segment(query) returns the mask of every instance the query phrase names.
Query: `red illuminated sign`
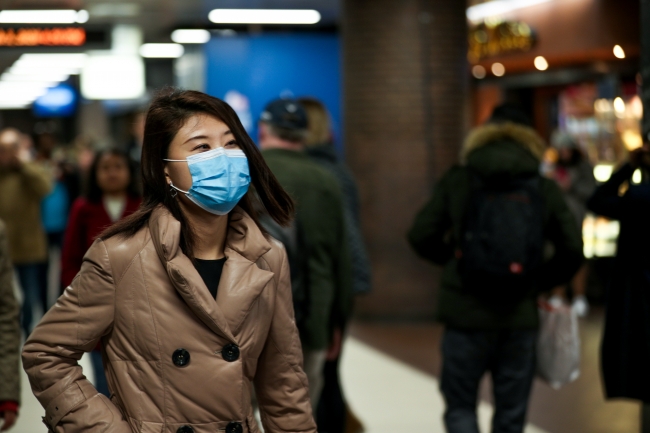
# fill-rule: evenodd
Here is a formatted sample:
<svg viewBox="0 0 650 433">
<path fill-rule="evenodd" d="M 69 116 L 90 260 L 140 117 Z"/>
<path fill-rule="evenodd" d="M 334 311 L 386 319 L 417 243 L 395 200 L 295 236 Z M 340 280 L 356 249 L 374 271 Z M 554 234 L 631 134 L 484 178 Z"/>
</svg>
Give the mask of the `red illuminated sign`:
<svg viewBox="0 0 650 433">
<path fill-rule="evenodd" d="M 49 46 L 67 46 L 71 47 L 82 46 L 86 41 L 86 33 L 85 29 L 76 27 L 58 27 L 56 28 L 10 28 L 0 29 L 0 47 L 26 47 Z"/>
</svg>

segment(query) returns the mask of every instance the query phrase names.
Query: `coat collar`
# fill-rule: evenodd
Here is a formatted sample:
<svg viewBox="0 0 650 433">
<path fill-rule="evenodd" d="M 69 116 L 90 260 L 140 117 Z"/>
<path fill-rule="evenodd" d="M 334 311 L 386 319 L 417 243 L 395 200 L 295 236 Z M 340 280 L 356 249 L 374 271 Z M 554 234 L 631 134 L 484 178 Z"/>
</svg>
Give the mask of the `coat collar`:
<svg viewBox="0 0 650 433">
<path fill-rule="evenodd" d="M 274 274 L 259 268 L 256 263 L 261 256 L 270 250 L 271 246 L 253 220 L 245 211 L 238 207 L 231 212 L 230 217 L 225 252 L 227 260 L 224 266 L 215 301 L 189 258 L 180 249 L 180 222 L 174 218 L 166 208 L 160 206 L 153 211 L 149 223 L 149 228 L 153 244 L 162 263 L 166 268 L 170 279 L 179 294 L 196 316 L 215 332 L 233 342 L 237 343 L 235 336 L 255 301 Z"/>
</svg>

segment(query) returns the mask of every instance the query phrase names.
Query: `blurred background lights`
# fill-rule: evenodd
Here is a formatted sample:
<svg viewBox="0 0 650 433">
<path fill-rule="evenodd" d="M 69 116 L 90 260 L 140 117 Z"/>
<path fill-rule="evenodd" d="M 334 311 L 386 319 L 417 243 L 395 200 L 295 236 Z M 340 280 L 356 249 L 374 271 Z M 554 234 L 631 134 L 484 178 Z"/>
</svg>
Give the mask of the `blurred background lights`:
<svg viewBox="0 0 650 433">
<path fill-rule="evenodd" d="M 505 67 L 503 64 L 496 62 L 491 66 L 491 70 L 494 75 L 498 77 L 504 76 L 505 72 Z"/>
<path fill-rule="evenodd" d="M 477 79 L 481 79 L 485 78 L 486 74 L 486 71 L 484 67 L 480 65 L 475 65 L 472 69 L 472 73 L 475 78 Z"/>
<path fill-rule="evenodd" d="M 498 16 L 520 9 L 539 4 L 548 2 L 552 0 L 495 0 L 478 4 L 467 8 L 466 15 L 469 20 L 475 22 L 481 21 L 491 17 Z"/>
<path fill-rule="evenodd" d="M 541 71 L 544 71 L 548 69 L 549 65 L 546 59 L 542 56 L 537 56 L 534 60 L 534 64 L 537 69 Z"/>
<path fill-rule="evenodd" d="M 4 10 L 0 11 L 0 23 L 33 24 L 63 24 L 84 23 L 88 21 L 89 17 L 89 13 L 85 10 L 79 10 L 81 11 L 60 9 L 61 10 Z"/>
<path fill-rule="evenodd" d="M 148 43 L 141 46 L 139 52 L 142 57 L 149 58 L 177 58 L 183 55 L 184 49 L 182 45 L 175 43 Z"/>
<path fill-rule="evenodd" d="M 599 164 L 594 167 L 593 171 L 594 177 L 598 182 L 606 182 L 611 177 L 614 168 L 613 165 L 607 164 Z"/>
<path fill-rule="evenodd" d="M 209 13 L 208 17 L 211 22 L 219 24 L 317 24 L 321 19 L 321 15 L 318 11 L 311 9 L 306 9 L 302 10 L 298 9 L 214 9 Z"/>
<path fill-rule="evenodd" d="M 211 35 L 209 31 L 204 29 L 177 29 L 172 32 L 171 37 L 172 41 L 176 43 L 185 44 L 200 44 L 207 43 L 210 39 Z"/>
<path fill-rule="evenodd" d="M 626 57 L 625 52 L 621 46 L 619 45 L 615 45 L 613 49 L 614 56 L 620 59 L 624 59 Z"/>
<path fill-rule="evenodd" d="M 614 104 L 613 102 L 614 110 L 615 110 L 617 114 L 621 114 L 625 113 L 626 107 L 625 103 L 621 97 L 618 97 L 614 99 Z"/>
</svg>

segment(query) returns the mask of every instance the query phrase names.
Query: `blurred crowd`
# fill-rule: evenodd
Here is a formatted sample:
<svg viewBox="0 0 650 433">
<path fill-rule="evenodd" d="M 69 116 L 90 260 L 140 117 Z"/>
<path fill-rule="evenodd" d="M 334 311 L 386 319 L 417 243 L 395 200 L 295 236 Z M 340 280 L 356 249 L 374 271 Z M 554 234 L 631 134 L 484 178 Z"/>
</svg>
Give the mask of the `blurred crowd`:
<svg viewBox="0 0 650 433">
<path fill-rule="evenodd" d="M 486 372 L 491 372 L 495 402 L 493 432 L 523 432 L 532 381 L 540 366 L 540 331 L 555 341 L 566 335 L 539 310 L 562 312 L 570 326 L 590 312 L 586 294 L 588 268 L 584 261 L 581 228 L 587 210 L 621 221 L 617 266 L 609 294 L 603 349 L 603 376 L 608 397 L 630 397 L 650 403 L 645 365 L 650 361 L 650 328 L 646 313 L 650 307 L 650 269 L 647 245 L 650 241 L 650 184 L 646 183 L 650 161 L 650 149 L 646 146 L 634 151 L 609 181 L 597 186 L 592 168 L 576 141 L 564 131 L 556 131 L 549 141 L 557 156 L 553 165 L 542 165 L 548 145 L 535 131 L 530 120 L 518 107 L 503 105 L 495 108 L 490 119 L 467 136 L 458 164 L 440 179 L 429 202 L 418 212 L 407 239 L 420 257 L 444 267 L 439 290 L 438 318 L 446 327 L 442 345 L 443 365 L 441 388 L 447 407 L 444 420 L 449 432 L 478 432 L 476 405 L 479 383 Z M 51 132 L 30 135 L 10 127 L 0 131 L 0 375 L 0 413 L 4 413 L 4 430 L 12 426 L 19 410 L 18 353 L 25 338 L 80 271 L 85 253 L 105 228 L 136 211 L 141 203 L 139 166 L 145 125 L 144 113 L 134 115 L 132 140 L 116 148 L 95 149 L 79 141 L 65 146 Z M 290 228 L 280 227 L 270 219 L 261 218 L 266 231 L 284 244 L 290 264 L 294 310 L 302 345 L 305 371 L 309 380 L 312 405 L 321 432 L 357 433 L 364 428 L 347 406 L 339 382 L 339 360 L 355 297 L 372 291 L 371 269 L 361 230 L 358 193 L 355 180 L 338 153 L 326 107 L 313 98 L 271 100 L 260 117 L 258 144 L 271 171 L 297 204 L 296 220 Z M 562 371 L 550 368 L 548 381 L 561 387 L 575 378 L 571 355 L 558 353 Z M 109 397 L 99 342 L 91 353 L 97 390 Z M 639 168 L 645 181 L 633 184 L 629 180 Z M 14 295 L 15 282 L 19 288 L 19 303 Z"/>
</svg>

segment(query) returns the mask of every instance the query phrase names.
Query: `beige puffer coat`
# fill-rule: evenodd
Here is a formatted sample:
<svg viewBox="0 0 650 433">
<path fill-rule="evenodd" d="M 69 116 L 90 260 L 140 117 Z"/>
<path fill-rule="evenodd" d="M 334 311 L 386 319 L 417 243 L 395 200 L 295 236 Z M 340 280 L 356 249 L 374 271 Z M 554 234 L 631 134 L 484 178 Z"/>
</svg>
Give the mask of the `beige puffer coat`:
<svg viewBox="0 0 650 433">
<path fill-rule="evenodd" d="M 44 423 L 58 433 L 127 432 L 159 433 L 258 432 L 251 406 L 251 392 L 254 384 L 266 432 L 316 432 L 311 412 L 307 380 L 302 368 L 301 348 L 293 316 L 289 271 L 285 252 L 278 242 L 266 239 L 252 219 L 238 207 L 231 213 L 225 252 L 227 258 L 215 302 L 190 260 L 179 248 L 180 223 L 160 206 L 151 216 L 148 226 L 127 241 L 118 237 L 96 241 L 86 255 L 81 271 L 33 332 L 23 350 L 23 360 L 33 391 L 45 409 Z M 77 362 L 83 352 L 92 350 L 100 338 L 102 342 L 105 367 L 112 396 L 110 400 L 99 394 L 85 378 Z"/>
</svg>

